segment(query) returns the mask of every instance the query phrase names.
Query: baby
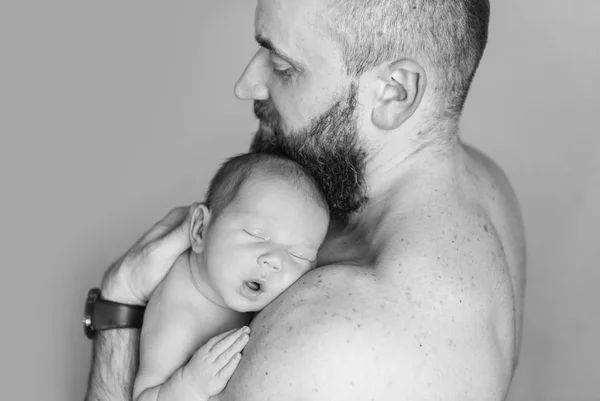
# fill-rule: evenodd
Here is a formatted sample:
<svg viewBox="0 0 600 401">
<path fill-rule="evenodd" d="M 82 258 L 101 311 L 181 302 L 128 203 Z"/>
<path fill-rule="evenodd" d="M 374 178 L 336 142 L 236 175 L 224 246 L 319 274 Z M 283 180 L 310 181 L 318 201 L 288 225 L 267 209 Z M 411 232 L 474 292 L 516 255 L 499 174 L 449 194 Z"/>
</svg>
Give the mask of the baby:
<svg viewBox="0 0 600 401">
<path fill-rule="evenodd" d="M 234 157 L 222 165 L 210 183 L 206 203 L 195 207 L 190 226 L 191 249 L 179 258 L 153 294 L 145 312 L 140 345 L 140 366 L 134 385 L 134 401 L 172 400 L 205 400 L 221 392 L 237 366 L 241 357 L 240 352 L 248 341 L 248 328 L 230 330 L 249 323 L 251 313 L 262 309 L 304 274 L 316 266 L 317 252 L 326 235 L 330 219 L 327 204 L 318 184 L 301 166 L 290 160 L 275 155 L 250 153 Z M 180 369 L 195 354 L 191 363 L 202 363 L 203 373 L 192 377 L 186 375 L 185 368 Z"/>
</svg>

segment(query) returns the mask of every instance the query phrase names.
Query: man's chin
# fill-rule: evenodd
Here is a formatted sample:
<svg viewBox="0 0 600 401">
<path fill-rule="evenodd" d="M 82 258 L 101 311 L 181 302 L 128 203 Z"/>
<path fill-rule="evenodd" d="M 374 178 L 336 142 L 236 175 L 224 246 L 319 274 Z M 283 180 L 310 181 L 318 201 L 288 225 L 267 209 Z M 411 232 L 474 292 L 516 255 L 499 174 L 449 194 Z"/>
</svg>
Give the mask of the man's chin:
<svg viewBox="0 0 600 401">
<path fill-rule="evenodd" d="M 276 153 L 277 151 L 276 139 L 277 135 L 275 131 L 270 126 L 260 123 L 258 129 L 254 135 L 250 147 L 250 152 L 272 153 Z"/>
<path fill-rule="evenodd" d="M 346 98 L 341 98 L 327 111 L 313 121 L 305 128 L 288 135 L 283 134 L 281 119 L 272 105 L 267 102 L 255 101 L 255 114 L 259 121 L 259 127 L 252 141 L 250 151 L 275 154 L 289 158 L 300 164 L 315 178 L 322 189 L 329 205 L 331 218 L 345 220 L 350 214 L 358 211 L 367 200 L 366 187 L 364 176 L 366 153 L 358 141 L 358 130 L 355 117 L 357 86 L 353 85 Z"/>
</svg>

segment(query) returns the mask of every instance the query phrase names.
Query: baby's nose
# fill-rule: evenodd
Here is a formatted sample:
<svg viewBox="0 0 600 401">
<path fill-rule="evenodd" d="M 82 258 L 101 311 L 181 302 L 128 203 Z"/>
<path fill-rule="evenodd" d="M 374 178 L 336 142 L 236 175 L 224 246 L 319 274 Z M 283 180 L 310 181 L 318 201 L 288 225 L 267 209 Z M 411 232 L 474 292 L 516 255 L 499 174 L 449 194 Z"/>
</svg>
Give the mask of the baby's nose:
<svg viewBox="0 0 600 401">
<path fill-rule="evenodd" d="M 277 272 L 282 270 L 283 265 L 283 261 L 279 253 L 275 251 L 270 251 L 272 252 L 267 252 L 259 256 L 258 263 L 261 267 L 265 267 L 269 269 Z"/>
</svg>

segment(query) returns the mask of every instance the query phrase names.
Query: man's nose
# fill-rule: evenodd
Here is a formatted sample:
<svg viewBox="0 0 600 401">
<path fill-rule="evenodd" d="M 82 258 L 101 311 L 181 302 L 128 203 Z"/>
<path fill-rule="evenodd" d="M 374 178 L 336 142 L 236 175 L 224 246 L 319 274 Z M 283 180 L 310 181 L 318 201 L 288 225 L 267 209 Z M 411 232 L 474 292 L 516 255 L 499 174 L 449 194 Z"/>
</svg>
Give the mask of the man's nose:
<svg viewBox="0 0 600 401">
<path fill-rule="evenodd" d="M 276 272 L 281 271 L 283 267 L 283 259 L 280 253 L 276 250 L 272 250 L 267 252 L 262 253 L 258 258 L 257 262 L 261 267 L 265 267 Z"/>
<path fill-rule="evenodd" d="M 241 100 L 267 100 L 269 97 L 269 92 L 266 85 L 267 75 L 268 72 L 264 64 L 263 55 L 262 53 L 265 49 L 259 49 L 245 69 L 244 71 L 236 83 L 234 89 L 235 96 Z"/>
</svg>

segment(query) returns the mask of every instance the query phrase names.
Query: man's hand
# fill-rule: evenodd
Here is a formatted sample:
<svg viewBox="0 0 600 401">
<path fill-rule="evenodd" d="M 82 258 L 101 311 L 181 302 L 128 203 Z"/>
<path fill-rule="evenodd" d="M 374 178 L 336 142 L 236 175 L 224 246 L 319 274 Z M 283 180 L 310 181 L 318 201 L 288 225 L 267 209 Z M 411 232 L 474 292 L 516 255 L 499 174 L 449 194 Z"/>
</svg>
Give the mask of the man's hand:
<svg viewBox="0 0 600 401">
<path fill-rule="evenodd" d="M 234 329 L 216 336 L 211 339 L 197 351 L 195 353 L 187 364 L 180 371 L 182 380 L 184 384 L 198 401 L 208 400 L 212 396 L 219 394 L 224 388 L 237 367 L 241 358 L 241 352 L 248 342 L 249 338 L 249 327 L 244 327 L 240 329 Z"/>
<path fill-rule="evenodd" d="M 181 207 L 174 209 L 164 218 L 158 222 L 147 232 L 118 260 L 109 268 L 105 274 L 102 285 L 102 292 L 103 298 L 117 302 L 138 305 L 145 305 L 154 290 L 163 279 L 176 260 L 190 245 L 189 235 L 191 215 L 197 205 L 193 203 L 192 207 Z"/>
<path fill-rule="evenodd" d="M 166 275 L 176 260 L 190 245 L 189 235 L 191 215 L 196 205 L 189 207 L 180 207 L 173 210 L 163 219 L 157 223 L 128 250 L 125 255 L 112 265 L 105 274 L 101 289 L 103 297 L 109 300 L 129 304 L 145 305 L 153 292 Z M 109 400 L 130 401 L 133 389 L 133 383 L 138 366 L 139 330 L 124 329 L 101 331 L 94 341 L 94 353 L 86 400 L 91 401 Z"/>
</svg>

